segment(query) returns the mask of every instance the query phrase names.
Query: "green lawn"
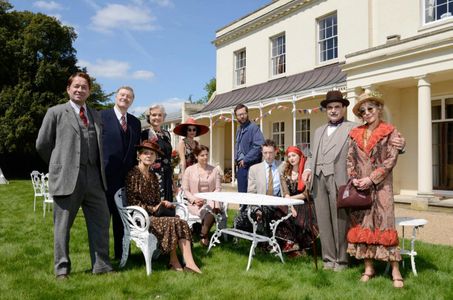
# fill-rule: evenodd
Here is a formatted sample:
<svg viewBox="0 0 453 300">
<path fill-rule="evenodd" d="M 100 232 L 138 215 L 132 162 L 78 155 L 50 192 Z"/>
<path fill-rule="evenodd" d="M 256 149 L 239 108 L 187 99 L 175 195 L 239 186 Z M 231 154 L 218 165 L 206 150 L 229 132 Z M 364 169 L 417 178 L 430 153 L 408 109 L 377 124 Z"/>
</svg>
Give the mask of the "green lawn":
<svg viewBox="0 0 453 300">
<path fill-rule="evenodd" d="M 166 264 L 169 258 L 161 257 L 153 263 L 153 272 L 150 277 L 146 276 L 144 259 L 138 248 L 133 245 L 126 267 L 115 274 L 94 276 L 90 274 L 90 263 L 86 230 L 83 214 L 80 212 L 72 229 L 70 248 L 73 268 L 70 279 L 64 282 L 56 281 L 53 272 L 53 252 L 52 213 L 47 214 L 45 220 L 42 215 L 42 203 L 37 204 L 37 211 L 33 213 L 33 194 L 31 181 L 11 181 L 9 185 L 0 185 L 0 299 L 181 299 L 386 299 L 453 299 L 453 247 L 435 245 L 417 242 L 416 247 L 419 254 L 416 259 L 419 276 L 415 277 L 410 270 L 408 259 L 402 273 L 405 278 L 405 287 L 402 291 L 394 289 L 388 275 L 383 275 L 384 263 L 378 266 L 379 275 L 369 283 L 362 283 L 358 281 L 363 268 L 356 262 L 353 267 L 341 273 L 320 270 L 316 271 L 311 257 L 288 260 L 283 265 L 277 258 L 258 250 L 250 270 L 246 272 L 249 242 L 243 240 L 237 245 L 230 242 L 214 248 L 209 254 L 195 242 L 194 255 L 203 272 L 202 275 L 179 273 L 167 269 Z"/>
</svg>

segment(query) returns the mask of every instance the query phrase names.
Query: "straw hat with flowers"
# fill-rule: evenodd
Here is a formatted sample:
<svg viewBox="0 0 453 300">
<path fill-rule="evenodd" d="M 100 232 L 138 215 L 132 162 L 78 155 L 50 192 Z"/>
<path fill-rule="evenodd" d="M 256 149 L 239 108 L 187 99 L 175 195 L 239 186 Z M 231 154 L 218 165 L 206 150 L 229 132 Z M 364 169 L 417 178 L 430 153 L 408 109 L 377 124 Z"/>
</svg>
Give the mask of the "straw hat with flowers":
<svg viewBox="0 0 453 300">
<path fill-rule="evenodd" d="M 382 107 L 384 106 L 384 103 L 382 98 L 382 94 L 376 91 L 366 91 L 357 97 L 357 101 L 352 110 L 355 115 L 359 117 L 361 117 L 359 110 L 362 104 L 366 102 L 370 101 L 374 102 Z"/>
</svg>

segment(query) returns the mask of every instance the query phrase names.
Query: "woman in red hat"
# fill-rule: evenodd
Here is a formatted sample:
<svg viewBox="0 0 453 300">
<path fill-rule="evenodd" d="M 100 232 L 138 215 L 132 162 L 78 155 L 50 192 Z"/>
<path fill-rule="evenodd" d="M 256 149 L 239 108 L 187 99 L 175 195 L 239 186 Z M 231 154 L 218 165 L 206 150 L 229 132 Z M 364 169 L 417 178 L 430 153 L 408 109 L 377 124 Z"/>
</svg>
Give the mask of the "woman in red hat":
<svg viewBox="0 0 453 300">
<path fill-rule="evenodd" d="M 153 165 L 157 157 L 164 154 L 157 143 L 149 140 L 144 140 L 137 148 L 137 153 L 138 165 L 133 168 L 128 174 L 126 178 L 126 192 L 128 205 L 136 205 L 142 207 L 151 216 L 150 221 L 149 231 L 155 235 L 159 242 L 159 248 L 164 253 L 168 253 L 170 257 L 169 266 L 172 270 L 202 273 L 192 257 L 191 242 L 192 238 L 190 229 L 186 221 L 177 217 L 159 216 L 163 208 L 169 209 L 174 208 L 174 204 L 167 200 L 161 200 L 158 175 L 150 171 L 151 166 Z M 182 253 L 185 263 L 185 267 L 183 268 L 177 256 L 176 249 L 178 245 Z"/>
<path fill-rule="evenodd" d="M 208 132 L 209 128 L 207 126 L 196 123 L 195 119 L 191 118 L 188 118 L 185 123 L 180 124 L 175 127 L 173 131 L 176 134 L 185 137 L 179 143 L 177 147 L 180 160 L 180 173 L 182 177 L 186 168 L 198 162 L 193 152 L 194 149 L 198 146 L 198 142 L 194 138 L 198 136 L 202 135 Z"/>
<path fill-rule="evenodd" d="M 303 254 L 304 250 L 309 248 L 316 238 L 318 234 L 318 229 L 316 219 L 314 204 L 307 196 L 305 183 L 302 179 L 306 158 L 298 147 L 294 146 L 289 146 L 285 153 L 287 159 L 280 178 L 281 186 L 282 196 L 288 198 L 303 200 L 306 202 L 302 205 L 297 205 L 292 207 L 292 216 L 278 226 L 276 236 L 285 241 L 283 245 L 283 252 L 287 252 L 289 256 L 295 257 Z M 288 210 L 287 206 L 282 206 L 277 209 L 277 215 L 283 216 L 287 214 Z"/>
</svg>

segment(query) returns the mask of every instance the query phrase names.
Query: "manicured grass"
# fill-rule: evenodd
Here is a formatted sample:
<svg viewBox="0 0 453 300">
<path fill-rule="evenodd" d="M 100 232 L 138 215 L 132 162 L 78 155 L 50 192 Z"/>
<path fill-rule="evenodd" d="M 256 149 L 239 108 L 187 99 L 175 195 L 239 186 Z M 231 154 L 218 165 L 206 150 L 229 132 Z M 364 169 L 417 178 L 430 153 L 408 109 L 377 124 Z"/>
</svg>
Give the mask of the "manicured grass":
<svg viewBox="0 0 453 300">
<path fill-rule="evenodd" d="M 168 257 L 163 256 L 153 262 L 153 272 L 151 276 L 146 276 L 143 256 L 135 246 L 131 247 L 131 254 L 125 268 L 115 274 L 95 276 L 90 273 L 90 264 L 86 228 L 82 212 L 78 216 L 72 229 L 70 246 L 72 265 L 72 273 L 69 281 L 61 282 L 55 280 L 53 272 L 53 236 L 52 213 L 47 213 L 45 220 L 42 215 L 42 204 L 37 205 L 37 211 L 33 212 L 33 193 L 30 181 L 23 181 L 11 181 L 9 185 L 0 185 L 0 299 L 205 299 L 408 299 L 453 299 L 453 247 L 435 245 L 417 242 L 416 247 L 418 254 L 416 260 L 419 276 L 415 278 L 410 269 L 410 262 L 406 259 L 406 268 L 402 270 L 405 281 L 405 289 L 396 291 L 392 286 L 389 276 L 384 274 L 385 264 L 378 265 L 378 276 L 369 283 L 362 284 L 358 280 L 363 269 L 360 262 L 355 262 L 351 268 L 341 273 L 320 270 L 316 271 L 311 256 L 291 260 L 287 259 L 285 264 L 281 264 L 278 258 L 258 250 L 249 271 L 245 271 L 250 243 L 241 240 L 238 244 L 228 242 L 214 248 L 209 254 L 195 242 L 194 255 L 203 272 L 202 276 L 167 270 Z M 230 211 L 230 218 L 234 217 L 234 212 Z M 115 268 L 119 262 L 114 262 Z"/>
</svg>

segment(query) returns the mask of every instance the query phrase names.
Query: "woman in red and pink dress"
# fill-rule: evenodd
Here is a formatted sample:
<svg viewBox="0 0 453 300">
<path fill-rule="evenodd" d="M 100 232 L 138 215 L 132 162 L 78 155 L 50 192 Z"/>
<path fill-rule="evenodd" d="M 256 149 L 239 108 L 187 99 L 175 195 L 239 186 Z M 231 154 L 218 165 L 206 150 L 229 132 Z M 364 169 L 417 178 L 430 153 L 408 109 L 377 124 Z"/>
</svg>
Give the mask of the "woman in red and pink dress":
<svg viewBox="0 0 453 300">
<path fill-rule="evenodd" d="M 365 210 L 350 211 L 351 221 L 351 227 L 347 233 L 348 247 L 347 252 L 353 257 L 364 260 L 365 270 L 360 280 L 365 283 L 375 276 L 375 271 L 373 263 L 375 260 L 389 262 L 392 268 L 392 279 L 394 288 L 402 288 L 404 284 L 402 276 L 399 270 L 399 262 L 401 258 L 397 231 L 395 225 L 392 171 L 397 162 L 398 150 L 392 143 L 394 139 L 398 139 L 400 135 L 394 126 L 382 120 L 384 102 L 377 94 L 364 93 L 360 95 L 356 104 L 353 109 L 354 114 L 364 121 L 364 125 L 354 128 L 349 134 L 351 138 L 347 161 L 348 176 L 353 179 L 353 184 L 360 190 L 371 189 L 373 201 L 372 208 Z"/>
</svg>

